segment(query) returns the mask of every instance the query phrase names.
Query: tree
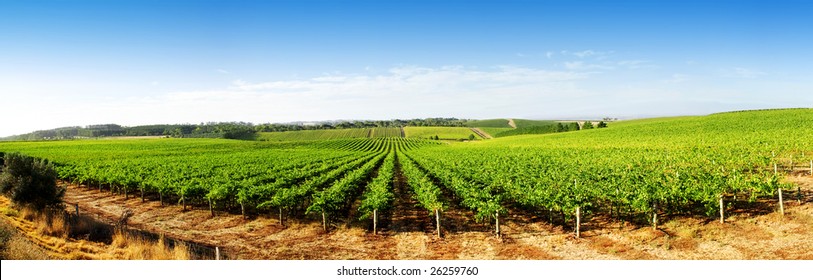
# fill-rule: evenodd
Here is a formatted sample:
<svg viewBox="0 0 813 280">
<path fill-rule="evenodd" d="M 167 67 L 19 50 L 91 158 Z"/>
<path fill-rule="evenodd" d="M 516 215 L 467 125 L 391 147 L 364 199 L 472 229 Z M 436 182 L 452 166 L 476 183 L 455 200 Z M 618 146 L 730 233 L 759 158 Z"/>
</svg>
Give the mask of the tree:
<svg viewBox="0 0 813 280">
<path fill-rule="evenodd" d="M 474 134 L 470 134 L 468 138 L 468 140 L 475 140 L 475 135 Z"/>
<path fill-rule="evenodd" d="M 61 204 L 65 189 L 56 185 L 57 174 L 52 163 L 44 159 L 39 159 L 16 153 L 9 153 L 4 156 L 4 161 L 5 165 L 2 174 L 0 174 L 0 192 L 9 197 L 14 203 L 22 205 L 29 205 L 38 209 L 42 209 L 49 206 L 55 206 Z"/>
<path fill-rule="evenodd" d="M 607 127 L 607 123 L 603 122 L 605 121 L 600 121 L 597 126 L 597 128 L 605 128 Z"/>
<path fill-rule="evenodd" d="M 591 121 L 585 121 L 584 124 L 583 124 L 581 129 L 593 129 L 594 127 Z"/>
</svg>

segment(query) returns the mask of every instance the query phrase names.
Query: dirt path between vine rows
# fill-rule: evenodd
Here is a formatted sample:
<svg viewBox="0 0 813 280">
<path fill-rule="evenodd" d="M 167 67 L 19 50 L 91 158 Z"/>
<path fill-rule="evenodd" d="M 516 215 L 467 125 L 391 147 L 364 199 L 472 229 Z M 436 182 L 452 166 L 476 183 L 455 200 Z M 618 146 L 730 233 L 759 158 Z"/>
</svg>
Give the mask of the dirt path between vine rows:
<svg viewBox="0 0 813 280">
<path fill-rule="evenodd" d="M 323 232 L 320 219 L 316 217 L 286 220 L 286 226 L 280 226 L 274 212 L 244 221 L 240 214 L 218 212 L 216 217 L 211 217 L 208 208 L 201 206 L 184 212 L 179 205 L 161 206 L 158 201 L 142 201 L 137 197 L 128 198 L 93 188 L 69 186 L 64 200 L 71 205 L 78 204 L 81 212 L 103 220 L 114 221 L 126 210 L 132 210 L 134 214 L 129 220 L 130 226 L 171 237 L 220 247 L 229 258 L 244 259 L 552 259 L 813 259 L 813 178 L 808 175 L 795 174 L 787 178 L 802 190 L 802 197 L 788 189 L 784 217 L 778 213 L 775 199 L 763 199 L 755 205 L 762 207 L 756 211 L 730 210 L 724 225 L 709 217 L 665 217 L 659 231 L 644 225 L 623 224 L 601 216 L 590 217 L 582 226 L 582 239 L 574 239 L 571 229 L 549 224 L 546 218 L 512 209 L 501 223 L 503 238 L 494 237 L 492 224 L 475 224 L 469 212 L 453 208 L 443 213 L 444 235 L 442 239 L 434 236 L 434 217 L 415 203 L 403 177 L 396 179 L 395 191 L 397 195 L 394 209 L 384 214 L 382 229 L 378 235 L 373 235 L 366 226 L 336 227 L 328 233 Z"/>
<path fill-rule="evenodd" d="M 515 123 L 514 120 L 515 119 L 508 119 L 508 125 L 513 128 L 515 129 L 517 128 Z"/>
<path fill-rule="evenodd" d="M 481 138 L 486 139 L 492 139 L 493 137 L 489 134 L 479 128 L 470 128 L 474 133 L 478 134 Z"/>
</svg>

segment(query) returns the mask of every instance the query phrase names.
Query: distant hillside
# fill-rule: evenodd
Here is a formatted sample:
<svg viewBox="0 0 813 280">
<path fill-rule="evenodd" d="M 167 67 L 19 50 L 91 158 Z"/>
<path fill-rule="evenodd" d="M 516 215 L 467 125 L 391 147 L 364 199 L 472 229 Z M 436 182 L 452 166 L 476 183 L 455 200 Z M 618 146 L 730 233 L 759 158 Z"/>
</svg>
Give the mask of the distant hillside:
<svg viewBox="0 0 813 280">
<path fill-rule="evenodd" d="M 538 120 L 518 119 L 513 119 L 514 123 L 516 126 L 516 128 L 536 127 L 541 126 L 545 126 L 554 125 L 558 122 L 554 121 L 548 120 Z"/>
<path fill-rule="evenodd" d="M 703 116 L 667 117 L 612 122 L 607 129 L 597 129 L 576 133 L 567 133 L 548 135 L 510 137 L 497 139 L 488 142 L 495 145 L 524 146 L 541 146 L 561 148 L 582 147 L 600 148 L 605 147 L 634 147 L 649 146 L 656 147 L 673 145 L 706 148 L 713 146 L 752 147 L 757 148 L 769 145 L 774 146 L 780 143 L 776 135 L 782 135 L 782 139 L 796 139 L 788 142 L 782 142 L 783 149 L 791 151 L 809 150 L 813 142 L 813 131 L 808 124 L 813 123 L 813 109 L 778 109 L 774 110 L 759 110 L 719 113 Z"/>
<path fill-rule="evenodd" d="M 472 120 L 465 123 L 467 127 L 490 128 L 513 128 L 509 124 L 508 119 L 488 119 L 484 120 Z"/>
<path fill-rule="evenodd" d="M 380 127 L 378 128 L 362 128 L 340 129 L 307 130 L 299 131 L 271 132 L 259 132 L 256 139 L 262 141 L 300 141 L 323 140 L 335 139 L 358 138 L 400 137 L 401 137 L 401 129 L 394 127 Z"/>
</svg>

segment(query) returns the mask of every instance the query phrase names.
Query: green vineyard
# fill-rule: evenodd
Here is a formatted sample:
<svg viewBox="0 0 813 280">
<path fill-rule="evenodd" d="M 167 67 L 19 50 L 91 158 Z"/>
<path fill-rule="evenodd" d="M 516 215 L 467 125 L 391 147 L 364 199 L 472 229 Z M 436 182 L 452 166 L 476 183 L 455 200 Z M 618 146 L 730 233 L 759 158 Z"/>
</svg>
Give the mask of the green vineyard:
<svg viewBox="0 0 813 280">
<path fill-rule="evenodd" d="M 783 190 L 790 193 L 796 191 L 782 180 L 789 171 L 805 174 L 813 169 L 813 109 L 790 109 L 723 113 L 706 116 L 651 119 L 613 123 L 609 128 L 540 135 L 525 135 L 470 142 L 447 142 L 427 140 L 423 137 L 438 134 L 444 138 L 470 134 L 469 128 L 409 128 L 403 138 L 399 128 L 352 130 L 333 130 L 320 141 L 253 141 L 206 139 L 153 139 L 96 141 L 0 142 L 0 152 L 17 152 L 55 162 L 60 178 L 78 185 L 140 198 L 197 207 L 208 207 L 212 213 L 227 211 L 247 215 L 279 212 L 281 222 L 286 216 L 321 219 L 326 231 L 330 220 L 357 211 L 356 219 L 372 219 L 374 232 L 379 214 L 392 207 L 395 201 L 408 198 L 397 196 L 392 187 L 397 177 L 402 176 L 409 188 L 408 195 L 435 220 L 438 235 L 442 228 L 442 212 L 449 207 L 465 209 L 473 220 L 493 222 L 498 235 L 500 219 L 508 214 L 543 217 L 553 223 L 565 224 L 599 215 L 657 226 L 659 215 L 700 215 L 723 220 L 732 200 L 752 202 L 760 198 L 773 197 Z"/>
</svg>

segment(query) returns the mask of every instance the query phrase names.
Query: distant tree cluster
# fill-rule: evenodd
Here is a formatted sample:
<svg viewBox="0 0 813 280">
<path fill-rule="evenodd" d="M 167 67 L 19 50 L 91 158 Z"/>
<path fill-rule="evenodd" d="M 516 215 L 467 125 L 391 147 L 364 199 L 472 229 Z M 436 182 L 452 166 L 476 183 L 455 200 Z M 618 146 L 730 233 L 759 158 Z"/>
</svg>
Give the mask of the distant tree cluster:
<svg viewBox="0 0 813 280">
<path fill-rule="evenodd" d="M 464 119 L 448 118 L 427 118 L 425 119 L 417 119 L 403 120 L 397 119 L 393 120 L 361 121 L 345 121 L 323 122 L 308 124 L 303 123 L 291 124 L 263 124 L 255 126 L 255 131 L 260 132 L 294 131 L 303 130 L 337 129 L 358 128 L 392 127 L 415 126 L 430 126 L 453 127 L 464 127 L 468 120 Z"/>
<path fill-rule="evenodd" d="M 340 121 L 309 123 L 293 123 L 283 124 L 269 123 L 257 125 L 245 122 L 212 122 L 196 124 L 150 125 L 128 127 L 112 124 L 91 125 L 84 127 L 66 127 L 32 132 L 32 133 L 2 138 L 0 140 L 54 140 L 126 136 L 163 136 L 177 138 L 213 138 L 242 139 L 246 140 L 255 139 L 258 132 L 272 132 L 333 129 L 362 128 L 420 126 L 461 127 L 466 127 L 467 119 L 447 118 L 428 118 L 424 119 L 363 121 Z M 595 128 L 592 123 L 588 121 L 580 128 L 578 123 L 561 123 L 520 128 L 500 133 L 495 137 L 525 134 L 538 134 L 570 131 Z M 595 127 L 602 128 L 607 126 L 606 122 L 601 121 Z"/>
<path fill-rule="evenodd" d="M 452 118 L 427 118 L 425 119 L 370 121 L 343 121 L 308 123 L 274 124 L 270 123 L 256 125 L 245 122 L 214 122 L 195 124 L 153 125 L 126 127 L 114 124 L 91 125 L 84 127 L 66 127 L 48 130 L 36 131 L 31 133 L 3 138 L 1 140 L 54 140 L 126 136 L 164 136 L 178 138 L 215 138 L 238 139 L 251 139 L 255 137 L 257 132 L 272 132 L 310 130 L 354 128 L 392 127 L 413 126 L 427 126 L 464 127 L 468 120 Z"/>
<path fill-rule="evenodd" d="M 597 128 L 604 128 L 608 125 L 603 121 L 599 122 L 595 127 L 591 121 L 587 121 L 580 127 L 578 122 L 561 123 L 561 122 L 555 124 L 524 127 L 501 132 L 493 136 L 500 137 L 529 134 L 543 134 L 563 132 Z"/>
</svg>

